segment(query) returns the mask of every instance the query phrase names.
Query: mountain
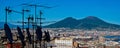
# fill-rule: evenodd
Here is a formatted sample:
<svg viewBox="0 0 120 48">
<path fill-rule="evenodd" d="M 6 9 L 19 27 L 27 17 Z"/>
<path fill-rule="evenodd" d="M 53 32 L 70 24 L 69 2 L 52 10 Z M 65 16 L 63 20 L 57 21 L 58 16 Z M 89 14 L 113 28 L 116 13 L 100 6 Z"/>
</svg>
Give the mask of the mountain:
<svg viewBox="0 0 120 48">
<path fill-rule="evenodd" d="M 120 25 L 113 24 L 106 22 L 102 20 L 97 17 L 91 16 L 87 16 L 89 17 L 86 17 L 82 19 L 78 20 L 74 18 L 70 17 L 64 19 L 53 24 L 51 24 L 44 27 L 46 28 L 69 28 L 76 29 L 89 30 L 120 30 Z"/>
<path fill-rule="evenodd" d="M 68 28 L 73 28 L 77 25 L 79 24 L 78 20 L 75 19 L 71 17 L 69 17 L 65 19 L 55 23 L 47 26 L 45 27 L 55 28 L 59 28 L 63 27 Z"/>
</svg>

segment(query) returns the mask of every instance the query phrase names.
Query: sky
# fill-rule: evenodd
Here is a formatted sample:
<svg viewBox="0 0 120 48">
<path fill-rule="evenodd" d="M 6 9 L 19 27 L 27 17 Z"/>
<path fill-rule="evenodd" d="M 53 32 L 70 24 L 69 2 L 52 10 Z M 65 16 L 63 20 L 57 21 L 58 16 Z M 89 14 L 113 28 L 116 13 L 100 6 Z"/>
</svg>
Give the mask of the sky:
<svg viewBox="0 0 120 48">
<path fill-rule="evenodd" d="M 31 7 L 20 5 L 24 3 L 31 4 L 35 4 L 49 6 L 53 8 L 47 8 L 37 7 L 37 16 L 39 16 L 39 11 L 42 10 L 43 14 L 43 16 L 42 17 L 46 19 L 42 21 L 58 21 L 68 17 L 72 17 L 77 19 L 81 19 L 86 17 L 89 16 L 95 16 L 107 22 L 115 24 L 119 24 L 120 26 L 120 0 L 0 0 L 0 21 L 3 22 L 5 21 L 5 7 L 7 6 L 11 7 L 9 8 L 16 11 L 20 11 L 21 13 L 22 8 L 28 9 L 32 11 L 28 13 L 26 11 L 25 15 L 25 19 L 27 22 L 27 19 L 26 19 L 29 15 L 33 15 L 34 17 L 34 7 Z M 22 15 L 21 14 L 15 13 L 12 12 L 12 13 L 8 15 L 8 22 L 12 22 L 21 21 L 22 17 L 21 19 Z"/>
</svg>

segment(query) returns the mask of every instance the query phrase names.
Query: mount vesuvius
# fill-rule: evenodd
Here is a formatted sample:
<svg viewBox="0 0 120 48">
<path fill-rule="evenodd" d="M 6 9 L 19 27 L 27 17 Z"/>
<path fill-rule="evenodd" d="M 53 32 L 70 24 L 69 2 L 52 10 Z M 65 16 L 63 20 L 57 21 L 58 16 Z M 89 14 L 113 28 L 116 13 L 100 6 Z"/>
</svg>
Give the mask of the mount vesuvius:
<svg viewBox="0 0 120 48">
<path fill-rule="evenodd" d="M 52 24 L 45 26 L 43 27 L 48 28 L 69 28 L 76 29 L 89 30 L 120 30 L 120 25 L 118 25 L 106 22 L 102 20 L 97 17 L 93 16 L 90 16 L 86 17 L 82 19 L 78 20 L 74 18 L 70 17 L 68 17 L 62 20 Z"/>
</svg>

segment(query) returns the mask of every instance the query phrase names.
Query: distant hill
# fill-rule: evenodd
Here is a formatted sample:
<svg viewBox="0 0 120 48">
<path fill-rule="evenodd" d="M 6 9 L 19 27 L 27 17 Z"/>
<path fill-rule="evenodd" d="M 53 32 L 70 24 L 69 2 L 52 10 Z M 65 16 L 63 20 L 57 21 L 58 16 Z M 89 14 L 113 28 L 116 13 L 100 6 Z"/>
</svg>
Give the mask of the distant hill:
<svg viewBox="0 0 120 48">
<path fill-rule="evenodd" d="M 51 24 L 44 27 L 46 28 L 69 28 L 76 29 L 89 30 L 120 30 L 120 25 L 112 24 L 104 21 L 96 17 L 92 16 L 88 16 L 88 17 L 78 20 L 74 18 L 70 17 L 64 19 L 53 24 Z"/>
</svg>

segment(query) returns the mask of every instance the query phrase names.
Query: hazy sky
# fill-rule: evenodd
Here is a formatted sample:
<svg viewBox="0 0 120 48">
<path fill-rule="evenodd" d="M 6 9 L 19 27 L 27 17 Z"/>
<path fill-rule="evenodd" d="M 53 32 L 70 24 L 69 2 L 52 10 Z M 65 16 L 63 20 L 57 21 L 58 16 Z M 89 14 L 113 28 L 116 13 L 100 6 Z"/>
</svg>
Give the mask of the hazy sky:
<svg viewBox="0 0 120 48">
<path fill-rule="evenodd" d="M 40 8 L 36 10 L 38 11 L 37 15 L 39 15 L 39 13 L 40 9 L 43 11 L 43 17 L 47 19 L 43 21 L 56 21 L 56 20 L 58 21 L 67 17 L 71 17 L 75 18 L 80 19 L 84 18 L 88 16 L 95 16 L 107 22 L 113 23 L 116 24 L 120 24 L 120 0 L 0 0 L 0 21 L 4 21 L 5 19 L 5 9 L 4 11 L 5 6 L 10 6 L 11 8 L 12 9 L 17 11 L 21 11 L 22 7 L 19 5 L 24 3 L 28 3 L 35 4 L 33 3 L 49 6 L 57 6 L 50 9 L 42 8 Z M 8 18 L 9 22 L 12 21 L 20 21 L 21 19 L 21 14 L 14 13 L 10 13 Z M 29 14 L 34 14 L 34 7 L 28 7 L 24 6 L 24 8 L 33 10 L 30 12 L 32 13 L 24 13 L 26 14 L 25 17 L 26 15 L 25 20 Z"/>
</svg>

